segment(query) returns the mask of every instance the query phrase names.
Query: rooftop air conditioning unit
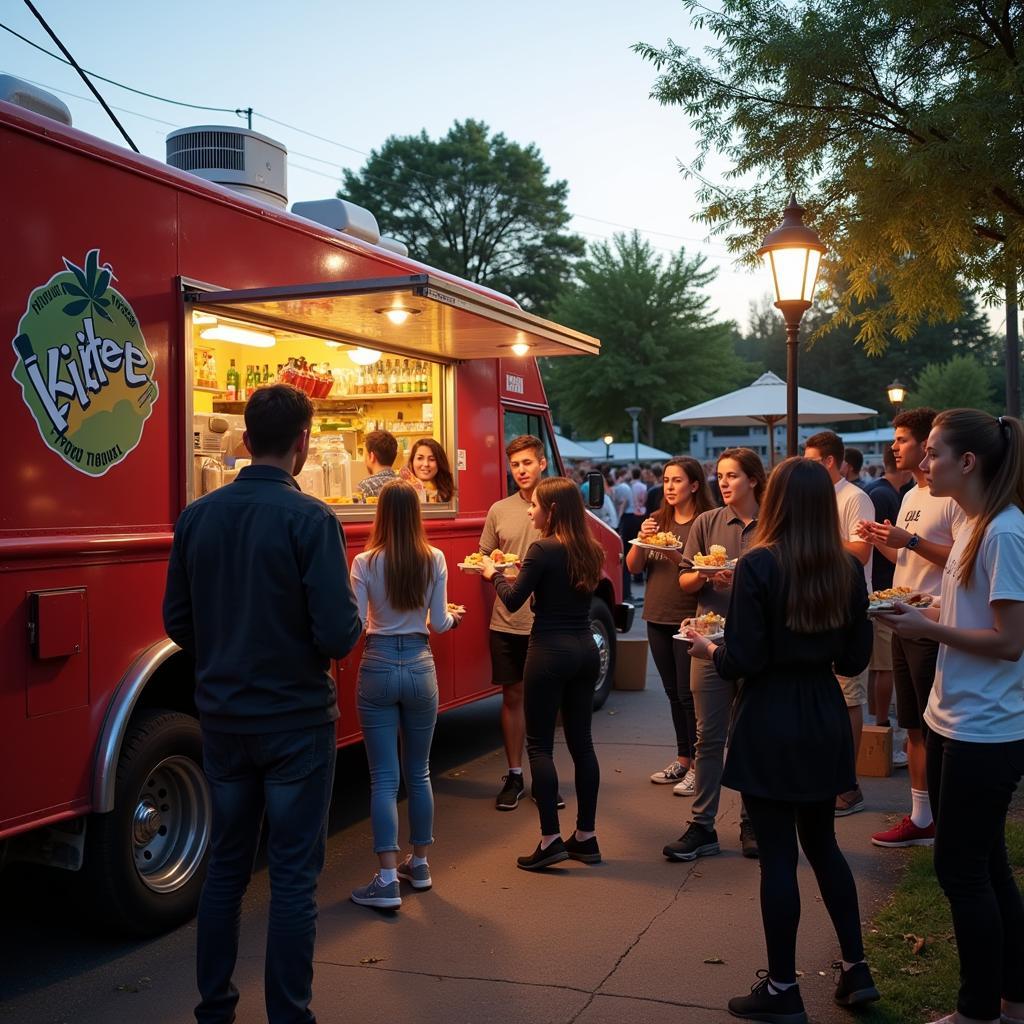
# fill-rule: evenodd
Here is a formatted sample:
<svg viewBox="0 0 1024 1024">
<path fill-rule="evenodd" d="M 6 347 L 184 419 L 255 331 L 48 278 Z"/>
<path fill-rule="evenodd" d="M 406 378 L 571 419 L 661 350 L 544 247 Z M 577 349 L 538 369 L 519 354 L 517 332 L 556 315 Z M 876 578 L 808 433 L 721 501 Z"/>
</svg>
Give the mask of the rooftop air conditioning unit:
<svg viewBox="0 0 1024 1024">
<path fill-rule="evenodd" d="M 180 129 L 169 134 L 166 141 L 167 162 L 170 166 L 192 173 L 281 209 L 287 209 L 287 150 L 282 144 L 264 135 L 242 127 L 206 125 Z"/>
</svg>

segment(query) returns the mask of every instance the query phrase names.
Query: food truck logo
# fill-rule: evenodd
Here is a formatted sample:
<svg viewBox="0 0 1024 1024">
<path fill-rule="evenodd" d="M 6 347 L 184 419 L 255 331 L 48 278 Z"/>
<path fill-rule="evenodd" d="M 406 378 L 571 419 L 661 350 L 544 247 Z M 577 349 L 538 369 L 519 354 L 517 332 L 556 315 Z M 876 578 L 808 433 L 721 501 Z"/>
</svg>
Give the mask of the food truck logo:
<svg viewBox="0 0 1024 1024">
<path fill-rule="evenodd" d="M 84 269 L 64 258 L 65 269 L 32 292 L 12 343 L 17 357 L 12 376 L 21 385 L 23 399 L 34 417 L 43 440 L 73 468 L 91 476 L 100 477 L 137 447 L 159 392 L 153 377 L 155 366 L 132 306 L 111 284 L 116 279 L 109 264 L 99 265 L 99 249 L 92 249 L 86 256 Z"/>
</svg>

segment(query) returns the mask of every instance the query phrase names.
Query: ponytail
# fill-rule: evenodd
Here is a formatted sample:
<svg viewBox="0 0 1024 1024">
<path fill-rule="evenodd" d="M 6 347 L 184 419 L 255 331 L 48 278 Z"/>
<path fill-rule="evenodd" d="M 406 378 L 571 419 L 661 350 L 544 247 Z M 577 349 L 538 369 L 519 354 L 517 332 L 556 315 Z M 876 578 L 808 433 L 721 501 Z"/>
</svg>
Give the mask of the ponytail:
<svg viewBox="0 0 1024 1024">
<path fill-rule="evenodd" d="M 1011 504 L 1024 511 L 1024 424 L 1017 418 L 1003 416 L 996 418 L 982 411 L 971 409 L 952 409 L 939 413 L 934 420 L 934 429 L 940 430 L 944 441 L 959 456 L 969 452 L 975 456 L 984 487 L 984 503 L 962 557 L 959 569 L 960 582 L 965 586 L 969 586 L 975 563 L 986 531 L 994 518 Z"/>
</svg>

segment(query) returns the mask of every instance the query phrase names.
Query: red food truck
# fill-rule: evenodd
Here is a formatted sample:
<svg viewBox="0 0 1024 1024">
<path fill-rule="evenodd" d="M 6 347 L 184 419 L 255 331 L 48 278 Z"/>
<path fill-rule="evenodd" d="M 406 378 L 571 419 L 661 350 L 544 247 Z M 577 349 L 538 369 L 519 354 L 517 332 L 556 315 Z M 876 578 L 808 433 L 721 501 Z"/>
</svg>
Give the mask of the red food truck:
<svg viewBox="0 0 1024 1024">
<path fill-rule="evenodd" d="M 562 472 L 536 356 L 599 353 L 598 341 L 525 312 L 507 298 L 408 259 L 387 241 L 367 241 L 362 212 L 333 200 L 308 209 L 340 217 L 341 231 L 259 198 L 264 172 L 250 174 L 250 196 L 101 141 L 22 107 L 0 101 L 0 148 L 6 191 L 0 322 L 10 342 L 0 415 L 4 444 L 0 540 L 0 859 L 37 861 L 82 872 L 106 919 L 137 931 L 160 931 L 193 915 L 204 870 L 210 820 L 189 660 L 162 631 L 161 603 L 173 524 L 187 502 L 234 477 L 246 454 L 239 445 L 245 393 L 271 380 L 288 380 L 315 396 L 315 450 L 299 483 L 335 506 L 353 557 L 364 545 L 375 508 L 359 499 L 363 437 L 374 428 L 391 430 L 405 454 L 418 437 L 433 437 L 448 451 L 458 487 L 451 501 L 424 504 L 428 534 L 452 567 L 449 598 L 468 607 L 463 629 L 431 638 L 444 710 L 492 694 L 487 639 L 491 589 L 453 566 L 476 549 L 486 511 L 509 491 L 503 447 L 513 436 L 532 432 L 544 441 L 550 474 Z M 602 701 L 614 671 L 616 629 L 628 628 L 632 607 L 620 603 L 622 550 L 618 536 L 594 518 L 591 526 L 607 553 L 606 571 L 593 601 L 593 628 L 604 666 L 594 699 Z M 353 694 L 359 651 L 334 667 L 339 697 L 338 744 L 360 739 Z M 230 130 L 203 129 L 178 165 L 188 167 L 198 148 L 231 150 Z"/>
</svg>

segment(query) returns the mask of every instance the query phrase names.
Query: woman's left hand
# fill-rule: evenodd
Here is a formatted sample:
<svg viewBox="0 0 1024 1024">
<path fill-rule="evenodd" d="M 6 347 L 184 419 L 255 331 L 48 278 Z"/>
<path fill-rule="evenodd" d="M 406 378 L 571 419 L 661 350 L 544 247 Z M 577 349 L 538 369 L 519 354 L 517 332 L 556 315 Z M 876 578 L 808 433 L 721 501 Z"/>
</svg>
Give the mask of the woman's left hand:
<svg viewBox="0 0 1024 1024">
<path fill-rule="evenodd" d="M 498 572 L 493 561 L 490 557 L 485 555 L 482 561 L 483 568 L 482 573 L 484 579 L 490 581 Z"/>
<path fill-rule="evenodd" d="M 690 651 L 691 658 L 697 658 L 701 660 L 712 660 L 714 645 L 705 637 L 698 633 L 692 629 L 688 628 L 683 631 L 686 638 L 691 642 Z"/>
<path fill-rule="evenodd" d="M 934 620 L 920 611 L 901 602 L 895 602 L 893 613 L 879 616 L 880 620 L 898 636 L 909 639 L 924 639 L 930 637 Z"/>
</svg>

